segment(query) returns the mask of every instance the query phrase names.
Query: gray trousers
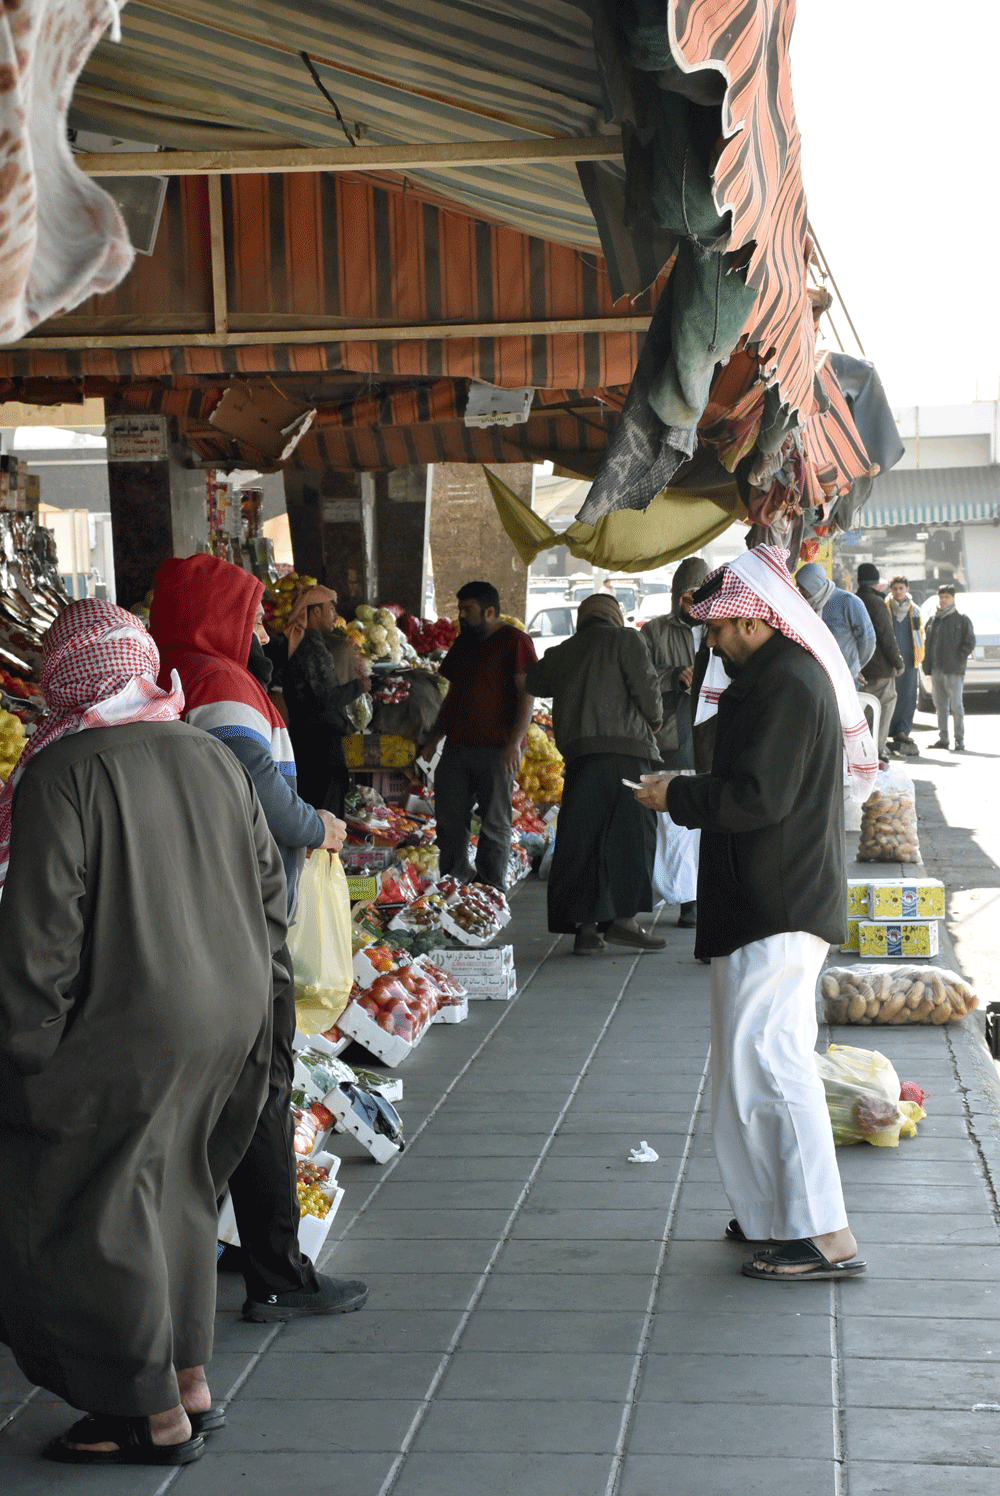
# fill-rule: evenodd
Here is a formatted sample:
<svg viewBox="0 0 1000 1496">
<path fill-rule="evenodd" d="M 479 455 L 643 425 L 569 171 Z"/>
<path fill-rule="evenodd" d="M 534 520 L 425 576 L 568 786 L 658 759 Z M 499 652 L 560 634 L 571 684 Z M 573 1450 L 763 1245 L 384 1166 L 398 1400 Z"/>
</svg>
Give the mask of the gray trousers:
<svg viewBox="0 0 1000 1496">
<path fill-rule="evenodd" d="M 441 873 L 451 875 L 464 882 L 473 880 L 473 869 L 469 860 L 469 845 L 473 808 L 478 803 L 481 826 L 475 864 L 475 879 L 504 891 L 511 846 L 513 776 L 504 768 L 504 749 L 472 747 L 446 744 L 435 773 L 434 795 Z"/>
<path fill-rule="evenodd" d="M 873 696 L 880 702 L 881 708 L 877 746 L 879 759 L 885 759 L 887 738 L 896 702 L 896 680 L 891 676 L 876 681 L 863 683 L 862 690 Z"/>
<path fill-rule="evenodd" d="M 959 674 L 947 674 L 941 671 L 931 670 L 931 689 L 938 720 L 939 739 L 943 742 L 948 742 L 948 728 L 949 710 L 953 718 L 955 747 L 964 747 L 964 714 L 963 693 L 964 677 Z"/>
</svg>

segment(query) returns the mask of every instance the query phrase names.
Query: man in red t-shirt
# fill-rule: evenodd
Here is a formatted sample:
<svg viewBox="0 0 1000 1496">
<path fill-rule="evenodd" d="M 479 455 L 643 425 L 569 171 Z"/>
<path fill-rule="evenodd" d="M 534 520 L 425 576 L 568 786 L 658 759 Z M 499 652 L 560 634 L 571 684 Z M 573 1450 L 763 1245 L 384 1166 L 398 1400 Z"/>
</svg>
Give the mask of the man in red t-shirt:
<svg viewBox="0 0 1000 1496">
<path fill-rule="evenodd" d="M 465 584 L 457 594 L 461 633 L 441 665 L 441 674 L 449 681 L 449 690 L 438 717 L 420 752 L 429 759 L 442 736 L 446 742 L 435 776 L 435 807 L 441 872 L 465 881 L 478 880 L 503 890 L 511 846 L 512 792 L 534 703 L 525 690 L 526 673 L 537 658 L 528 634 L 501 621 L 499 593 L 490 583 L 478 581 Z M 478 803 L 481 826 L 474 873 L 469 858 L 469 844 L 473 807 Z"/>
</svg>

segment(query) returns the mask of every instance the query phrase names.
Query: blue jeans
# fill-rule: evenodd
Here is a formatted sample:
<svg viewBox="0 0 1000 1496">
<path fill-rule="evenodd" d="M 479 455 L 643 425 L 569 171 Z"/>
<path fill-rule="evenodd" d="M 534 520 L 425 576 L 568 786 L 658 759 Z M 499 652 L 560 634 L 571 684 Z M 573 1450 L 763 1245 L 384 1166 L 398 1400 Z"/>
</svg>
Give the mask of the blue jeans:
<svg viewBox="0 0 1000 1496">
<path fill-rule="evenodd" d="M 896 678 L 896 691 L 897 695 L 896 706 L 889 729 L 889 735 L 894 738 L 903 735 L 907 736 L 911 733 L 918 695 L 918 668 L 912 667 L 904 672 L 902 676 Z"/>
<path fill-rule="evenodd" d="M 931 688 L 938 721 L 939 741 L 948 742 L 948 718 L 950 709 L 954 726 L 954 742 L 956 747 L 964 747 L 964 715 L 963 694 L 964 676 L 957 674 L 948 674 L 932 669 L 931 678 Z"/>
</svg>

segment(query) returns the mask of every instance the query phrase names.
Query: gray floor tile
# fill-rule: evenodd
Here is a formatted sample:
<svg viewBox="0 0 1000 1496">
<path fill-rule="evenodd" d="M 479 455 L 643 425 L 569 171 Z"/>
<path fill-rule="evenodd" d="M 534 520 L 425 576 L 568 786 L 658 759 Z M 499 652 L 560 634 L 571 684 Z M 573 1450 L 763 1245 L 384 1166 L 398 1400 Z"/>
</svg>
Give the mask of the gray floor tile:
<svg viewBox="0 0 1000 1496">
<path fill-rule="evenodd" d="M 649 1275 L 626 1275 L 619 1273 L 534 1273 L 494 1272 L 480 1301 L 482 1309 L 499 1310 L 506 1309 L 547 1311 L 646 1310 L 652 1280 Z"/>
<path fill-rule="evenodd" d="M 535 1399 L 548 1404 L 561 1404 L 577 1400 L 611 1402 L 620 1410 L 627 1392 L 634 1365 L 634 1355 L 628 1354 L 525 1352 L 478 1352 L 459 1349 L 437 1393 L 438 1399 L 520 1401 Z M 554 1419 L 562 1416 L 560 1410 L 552 1412 Z"/>
<path fill-rule="evenodd" d="M 5 1403 L 9 1402 L 18 1403 L 30 1390 L 32 1385 L 19 1370 L 10 1352 L 4 1347 L 0 1347 L 0 1399 Z"/>
<path fill-rule="evenodd" d="M 428 1208 L 394 1211 L 391 1196 L 387 1195 L 376 1207 L 368 1211 L 351 1233 L 351 1242 L 380 1241 L 391 1243 L 412 1237 L 453 1241 L 486 1240 L 495 1241 L 507 1225 L 510 1209 L 478 1209 L 441 1211 Z"/>
<path fill-rule="evenodd" d="M 401 1181 L 411 1185 L 424 1182 L 438 1182 L 453 1183 L 463 1181 L 488 1182 L 509 1180 L 523 1182 L 531 1171 L 533 1158 L 527 1161 L 521 1156 L 502 1155 L 493 1157 L 437 1156 L 418 1152 L 415 1148 L 406 1158 Z"/>
<path fill-rule="evenodd" d="M 304 1401 L 301 1393 L 293 1400 L 261 1399 L 249 1396 L 235 1400 L 227 1412 L 227 1427 L 221 1435 L 213 1435 L 213 1445 L 226 1453 L 241 1451 L 253 1454 L 336 1452 L 348 1454 L 381 1451 L 395 1455 L 417 1409 L 417 1400 L 393 1401 L 385 1398 L 362 1400 L 340 1395 L 333 1403 L 328 1396 Z"/>
<path fill-rule="evenodd" d="M 535 1180 L 523 1214 L 543 1210 L 560 1212 L 581 1210 L 590 1214 L 595 1207 L 607 1212 L 658 1211 L 664 1220 L 674 1186 L 677 1165 L 662 1161 L 641 1167 L 632 1166 L 632 1174 L 620 1181 L 606 1178 L 604 1182 L 576 1181 L 558 1181 L 547 1178 Z"/>
<path fill-rule="evenodd" d="M 940 1361 L 989 1360 L 1000 1354 L 995 1321 L 981 1322 L 967 1319 L 864 1315 L 842 1317 L 843 1348 L 846 1356 L 881 1359 L 888 1344 L 905 1347 L 905 1359 L 908 1364 L 925 1360 Z"/>
<path fill-rule="evenodd" d="M 644 1315 L 639 1312 L 568 1312 L 480 1311 L 476 1313 L 465 1332 L 462 1342 L 462 1351 L 535 1352 L 570 1353 L 635 1354 Z"/>
<path fill-rule="evenodd" d="M 762 1458 L 753 1460 L 704 1456 L 630 1455 L 625 1462 L 618 1496 L 735 1496 L 829 1496 L 834 1489 L 833 1460 L 795 1458 L 789 1459 Z M 900 1496 L 901 1487 L 893 1495 Z"/>
<path fill-rule="evenodd" d="M 798 1355 L 830 1358 L 830 1327 L 826 1316 L 818 1313 L 803 1313 L 801 1298 L 797 1308 L 790 1295 L 819 1294 L 829 1290 L 829 1284 L 814 1283 L 786 1292 L 783 1288 L 773 1290 L 773 1298 L 765 1302 L 759 1313 L 732 1314 L 721 1311 L 680 1312 L 657 1315 L 648 1346 L 650 1354 L 669 1353 L 754 1354 L 759 1357 Z M 760 1288 L 771 1293 L 770 1285 L 760 1284 Z"/>
<path fill-rule="evenodd" d="M 283 1353 L 299 1351 L 323 1354 L 350 1351 L 377 1353 L 392 1351 L 421 1353 L 440 1352 L 446 1348 L 461 1317 L 461 1311 L 403 1310 L 377 1310 L 366 1307 L 362 1312 L 328 1319 L 313 1317 L 289 1322 L 281 1336 Z"/>
<path fill-rule="evenodd" d="M 874 1277 L 909 1279 L 979 1280 L 1000 1283 L 1000 1247 L 995 1244 L 970 1246 L 956 1252 L 950 1246 L 901 1244 L 879 1244 L 877 1251 L 867 1251 L 868 1268 L 867 1281 Z"/>
<path fill-rule="evenodd" d="M 257 1365 L 246 1384 L 246 1397 L 251 1400 L 284 1399 L 291 1401 L 340 1400 L 347 1392 L 353 1400 L 380 1399 L 407 1401 L 423 1397 L 442 1359 L 438 1352 L 411 1353 L 394 1350 L 375 1353 L 339 1351 L 334 1354 L 303 1351 L 295 1344 L 280 1353 L 275 1348 Z"/>
<path fill-rule="evenodd" d="M 1000 1415 L 951 1410 L 899 1409 L 866 1409 L 851 1406 L 844 1415 L 847 1446 L 852 1461 L 883 1460 L 888 1450 L 906 1453 L 907 1461 L 918 1467 L 951 1463 L 1000 1466 Z"/>
<path fill-rule="evenodd" d="M 519 1214 L 513 1234 L 519 1240 L 542 1239 L 567 1241 L 605 1238 L 617 1241 L 658 1241 L 662 1236 L 666 1220 L 667 1200 L 660 1209 L 631 1209 L 609 1210 L 597 1208 L 586 1210 L 550 1210 L 540 1205 L 528 1204 Z"/>
<path fill-rule="evenodd" d="M 845 1405 L 861 1408 L 935 1408 L 969 1411 L 976 1403 L 989 1402 L 1000 1404 L 1000 1353 L 978 1361 L 921 1361 L 915 1374 L 900 1378 L 898 1357 L 891 1355 L 885 1359 L 863 1359 L 847 1356 L 843 1362 L 843 1384 Z"/>
<path fill-rule="evenodd" d="M 424 1421 L 414 1443 L 415 1451 L 542 1453 L 613 1453 L 622 1417 L 618 1401 L 585 1401 L 574 1396 L 571 1400 L 463 1401 L 457 1399 L 437 1401 Z"/>
<path fill-rule="evenodd" d="M 650 1240 L 625 1241 L 601 1239 L 562 1241 L 539 1239 L 524 1240 L 512 1239 L 505 1246 L 498 1260 L 496 1270 L 497 1274 L 524 1273 L 606 1274 L 620 1271 L 624 1275 L 651 1274 L 655 1267 L 660 1243 Z"/>
<path fill-rule="evenodd" d="M 489 1239 L 468 1239 L 450 1240 L 444 1237 L 429 1238 L 408 1233 L 399 1235 L 393 1240 L 380 1240 L 376 1250 L 370 1241 L 354 1237 L 353 1232 L 351 1237 L 337 1248 L 325 1265 L 325 1271 L 337 1276 L 364 1275 L 376 1259 L 381 1272 L 412 1275 L 481 1272 L 488 1261 L 493 1244 Z"/>
<path fill-rule="evenodd" d="M 808 1405 L 829 1409 L 832 1395 L 831 1365 L 821 1356 L 772 1355 L 763 1365 L 750 1346 L 745 1354 L 691 1353 L 651 1354 L 646 1358 L 640 1389 L 641 1402 L 685 1404 L 714 1403 L 787 1406 Z"/>
<path fill-rule="evenodd" d="M 761 1308 L 761 1284 L 756 1280 L 745 1277 L 731 1269 L 749 1256 L 752 1249 L 748 1247 L 738 1251 L 737 1259 L 726 1273 L 709 1272 L 682 1275 L 669 1271 L 662 1280 L 657 1305 L 658 1314 L 693 1311 L 702 1309 L 739 1314 L 760 1312 Z M 793 1305 L 775 1307 L 780 1312 L 788 1312 L 789 1308 L 797 1314 L 830 1314 L 829 1294 L 815 1294 L 811 1292 L 797 1297 Z"/>
<path fill-rule="evenodd" d="M 370 1290 L 366 1311 L 413 1310 L 464 1310 L 468 1303 L 479 1281 L 480 1273 L 389 1272 L 385 1270 L 380 1261 L 378 1271 L 364 1270 Z M 483 1267 L 487 1258 L 484 1253 Z"/>
<path fill-rule="evenodd" d="M 648 1187 L 644 1182 L 650 1168 L 655 1168 L 659 1179 L 670 1178 L 672 1190 L 682 1155 L 682 1139 L 675 1138 L 669 1147 L 656 1148 L 660 1155 L 658 1165 L 634 1165 L 628 1162 L 630 1147 L 616 1148 L 600 1157 L 555 1156 L 550 1152 L 538 1173 L 535 1187 L 547 1186 L 553 1183 L 576 1183 L 594 1185 L 602 1188 L 606 1185 L 626 1186 L 638 1190 Z"/>
<path fill-rule="evenodd" d="M 676 1406 L 669 1403 L 654 1403 L 644 1396 L 636 1411 L 629 1442 L 629 1454 L 705 1455 L 749 1460 L 772 1457 L 796 1458 L 807 1448 L 814 1457 L 833 1456 L 831 1411 L 826 1407 L 797 1404 L 746 1405 L 723 1402 Z"/>
<path fill-rule="evenodd" d="M 997 1488 L 997 1475 L 995 1467 L 957 1464 L 946 1464 L 867 1462 L 847 1460 L 846 1475 L 850 1496 L 897 1496 L 909 1490 L 919 1491 L 920 1496 L 993 1496 Z"/>
<path fill-rule="evenodd" d="M 939 1318 L 976 1319 L 996 1323 L 1000 1318 L 1000 1282 L 971 1282 L 967 1280 L 925 1279 L 877 1279 L 866 1284 L 865 1299 L 866 1312 L 879 1315 L 900 1315 L 911 1317 L 918 1309 Z"/>
<path fill-rule="evenodd" d="M 282 1496 L 299 1491 L 304 1496 L 329 1496 L 334 1490 L 364 1496 L 379 1491 L 395 1455 L 385 1452 L 360 1453 L 339 1451 L 332 1458 L 330 1450 L 312 1451 L 270 1452 L 266 1450 L 231 1451 L 222 1447 L 214 1436 L 213 1446 L 197 1464 L 187 1467 L 173 1490 L 177 1496 Z M 46 1496 L 55 1496 L 55 1487 L 47 1487 Z"/>
<path fill-rule="evenodd" d="M 605 1496 L 610 1458 L 605 1455 L 557 1454 L 514 1454 L 458 1453 L 450 1451 L 409 1455 L 392 1496 L 471 1496 L 544 1496 Z M 656 1496 L 664 1496 L 662 1489 Z"/>
<path fill-rule="evenodd" d="M 402 1225 L 410 1211 L 453 1211 L 459 1213 L 484 1210 L 492 1214 L 496 1209 L 509 1213 L 517 1200 L 529 1169 L 518 1179 L 493 1181 L 471 1180 L 412 1180 L 407 1177 L 392 1180 L 390 1195 L 382 1209 L 394 1217 L 399 1213 Z"/>
</svg>

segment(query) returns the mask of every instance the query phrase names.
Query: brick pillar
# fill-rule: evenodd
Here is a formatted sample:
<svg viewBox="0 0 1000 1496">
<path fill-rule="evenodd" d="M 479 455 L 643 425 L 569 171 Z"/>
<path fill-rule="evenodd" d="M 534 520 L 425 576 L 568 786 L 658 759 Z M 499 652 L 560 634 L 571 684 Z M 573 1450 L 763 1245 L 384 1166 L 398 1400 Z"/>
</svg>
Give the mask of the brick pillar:
<svg viewBox="0 0 1000 1496">
<path fill-rule="evenodd" d="M 527 600 L 527 570 L 502 526 L 482 466 L 470 464 L 435 464 L 432 469 L 430 488 L 430 544 L 433 561 L 437 612 L 442 615 L 455 616 L 457 588 L 474 579 L 492 582 L 498 589 L 503 611 L 524 621 Z M 533 476 L 531 463 L 495 464 L 497 475 L 526 503 L 531 503 Z"/>
<path fill-rule="evenodd" d="M 428 467 L 413 466 L 374 476 L 377 558 L 381 602 L 396 602 L 418 617 L 423 615 L 429 556 L 429 538 Z"/>
</svg>

